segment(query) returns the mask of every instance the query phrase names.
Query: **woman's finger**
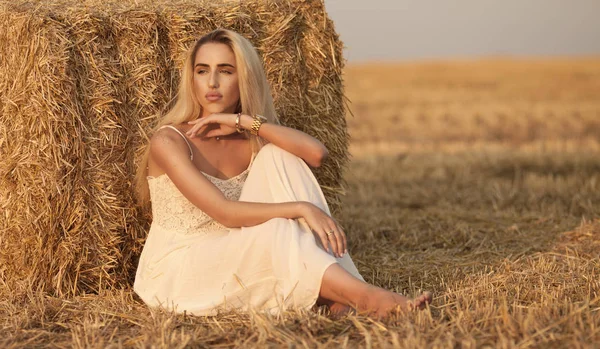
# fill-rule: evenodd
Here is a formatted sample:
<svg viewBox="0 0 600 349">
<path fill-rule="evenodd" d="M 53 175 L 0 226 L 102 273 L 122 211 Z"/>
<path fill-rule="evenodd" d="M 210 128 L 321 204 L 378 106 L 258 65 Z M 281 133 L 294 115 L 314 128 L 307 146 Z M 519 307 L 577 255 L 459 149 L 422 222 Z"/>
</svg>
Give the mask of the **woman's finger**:
<svg viewBox="0 0 600 349">
<path fill-rule="evenodd" d="M 201 122 L 194 124 L 186 133 L 189 137 L 191 137 L 195 136 L 196 132 L 202 127 L 202 123 Z"/>
<path fill-rule="evenodd" d="M 202 127 L 197 125 L 199 124 L 197 124 L 194 126 L 189 130 L 188 130 L 186 134 L 190 137 L 194 137 L 197 133 L 197 131 Z"/>
<path fill-rule="evenodd" d="M 347 238 L 345 233 L 341 227 L 341 226 L 337 220 L 335 218 L 331 217 L 336 227 L 340 234 L 342 246 L 341 253 L 343 254 L 347 253 Z"/>
<path fill-rule="evenodd" d="M 187 123 L 194 126 L 189 130 L 195 129 L 197 130 L 206 120 L 206 118 L 201 118 L 203 119 L 198 119 L 191 121 L 190 121 Z"/>
<path fill-rule="evenodd" d="M 318 236 L 325 251 L 329 251 L 328 240 L 326 234 L 323 232 L 318 232 L 314 230 L 313 230 Z"/>
<path fill-rule="evenodd" d="M 337 226 L 342 238 L 342 244 L 343 246 L 342 253 L 345 254 L 347 253 L 347 238 L 345 233 L 342 228 L 338 224 Z"/>
<path fill-rule="evenodd" d="M 331 254 L 332 252 L 337 258 L 337 246 L 335 238 L 335 232 L 332 231 L 329 227 L 325 221 L 324 224 L 321 229 L 323 231 L 322 233 L 327 243 L 325 250 L 328 252 L 330 251 L 327 247 L 328 246 L 332 247 L 331 248 Z"/>
<path fill-rule="evenodd" d="M 344 238 L 343 233 L 336 225 L 336 237 L 338 245 L 338 248 L 339 258 L 343 257 L 345 249 L 344 242 Z"/>
<path fill-rule="evenodd" d="M 336 221 L 332 217 L 328 217 L 328 221 L 326 226 L 327 234 L 331 243 L 334 248 L 336 257 L 341 258 L 343 251 L 343 239 L 338 225 Z"/>
<path fill-rule="evenodd" d="M 205 118 L 204 118 L 195 124 L 191 129 L 187 131 L 188 136 L 193 137 L 197 135 L 198 131 L 204 127 L 209 123 L 211 123 L 212 120 L 207 117 Z"/>
<path fill-rule="evenodd" d="M 334 248 L 336 257 L 340 258 L 342 257 L 343 247 L 343 243 L 341 235 L 338 229 L 337 230 L 337 226 L 333 225 L 332 228 L 329 228 L 328 235 L 330 242 Z"/>
<path fill-rule="evenodd" d="M 331 250 L 333 254 L 337 257 L 337 251 L 336 253 L 337 248 L 337 244 L 334 242 L 336 242 L 335 233 L 333 230 L 326 226 L 325 231 L 325 235 L 328 242 L 331 247 Z"/>
</svg>

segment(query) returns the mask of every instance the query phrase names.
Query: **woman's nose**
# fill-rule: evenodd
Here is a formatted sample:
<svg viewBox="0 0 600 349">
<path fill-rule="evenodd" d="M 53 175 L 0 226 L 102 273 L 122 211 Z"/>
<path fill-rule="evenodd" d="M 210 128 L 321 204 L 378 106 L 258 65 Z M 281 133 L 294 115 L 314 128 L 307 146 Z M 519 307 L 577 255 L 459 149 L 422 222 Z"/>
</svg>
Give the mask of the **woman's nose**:
<svg viewBox="0 0 600 349">
<path fill-rule="evenodd" d="M 217 75 L 216 73 L 212 73 L 209 80 L 209 87 L 212 88 L 218 88 L 219 86 L 218 82 Z"/>
</svg>

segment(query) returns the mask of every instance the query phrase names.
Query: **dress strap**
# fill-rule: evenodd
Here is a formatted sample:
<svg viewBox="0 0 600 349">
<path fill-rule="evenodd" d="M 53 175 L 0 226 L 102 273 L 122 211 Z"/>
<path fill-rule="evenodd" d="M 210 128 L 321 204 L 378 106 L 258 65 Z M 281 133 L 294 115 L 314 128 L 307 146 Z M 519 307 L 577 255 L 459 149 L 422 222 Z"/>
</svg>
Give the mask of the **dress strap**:
<svg viewBox="0 0 600 349">
<path fill-rule="evenodd" d="M 183 133 L 173 126 L 171 125 L 165 125 L 161 127 L 160 126 L 159 130 L 163 128 L 167 127 L 171 128 L 181 135 L 181 136 L 185 141 L 188 146 L 190 153 L 190 160 L 193 161 L 193 153 L 192 148 L 189 142 L 185 136 L 184 137 Z"/>
</svg>

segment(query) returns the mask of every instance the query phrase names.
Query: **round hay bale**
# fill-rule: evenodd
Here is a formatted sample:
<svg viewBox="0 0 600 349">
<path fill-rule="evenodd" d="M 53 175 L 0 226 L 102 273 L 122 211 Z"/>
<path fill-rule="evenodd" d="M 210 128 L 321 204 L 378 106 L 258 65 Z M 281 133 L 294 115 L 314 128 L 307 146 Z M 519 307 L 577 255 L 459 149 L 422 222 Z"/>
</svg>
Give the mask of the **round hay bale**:
<svg viewBox="0 0 600 349">
<path fill-rule="evenodd" d="M 63 296 L 109 288 L 130 286 L 152 214 L 136 205 L 133 188 L 136 161 L 149 138 L 148 134 L 176 93 L 183 52 L 202 34 L 219 27 L 238 31 L 254 43 L 263 58 L 278 113 L 283 124 L 305 131 L 323 141 L 330 151 L 330 159 L 315 173 L 334 212 L 338 210 L 343 187 L 342 172 L 349 158 L 342 79 L 342 45 L 320 0 L 212 2 L 155 0 L 121 1 L 16 1 L 0 0 L 0 15 L 4 28 L 0 33 L 0 205 L 0 276 L 6 285 L 29 281 L 37 289 Z"/>
</svg>

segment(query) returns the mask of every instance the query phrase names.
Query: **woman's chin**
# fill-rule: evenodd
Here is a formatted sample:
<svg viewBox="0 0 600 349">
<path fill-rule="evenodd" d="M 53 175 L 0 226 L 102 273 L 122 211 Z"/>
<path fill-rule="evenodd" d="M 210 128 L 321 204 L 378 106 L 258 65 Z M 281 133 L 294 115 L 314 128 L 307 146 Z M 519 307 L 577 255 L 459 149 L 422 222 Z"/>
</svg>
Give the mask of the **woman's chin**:
<svg viewBox="0 0 600 349">
<path fill-rule="evenodd" d="M 233 111 L 228 111 L 228 108 L 224 108 L 217 105 L 208 105 L 210 106 L 203 107 L 204 113 L 202 113 L 206 116 L 213 114 L 220 113 L 233 113 Z"/>
<path fill-rule="evenodd" d="M 221 113 L 221 111 L 217 111 L 209 109 L 203 109 L 202 116 L 203 117 L 209 116 L 209 115 L 217 113 Z"/>
</svg>

